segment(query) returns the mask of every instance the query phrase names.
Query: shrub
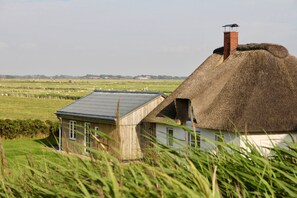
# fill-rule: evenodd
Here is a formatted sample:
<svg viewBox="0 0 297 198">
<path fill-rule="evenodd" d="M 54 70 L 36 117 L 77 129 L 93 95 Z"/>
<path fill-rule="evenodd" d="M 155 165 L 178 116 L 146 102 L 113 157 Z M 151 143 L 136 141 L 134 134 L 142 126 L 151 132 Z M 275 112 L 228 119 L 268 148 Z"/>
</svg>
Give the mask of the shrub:
<svg viewBox="0 0 297 198">
<path fill-rule="evenodd" d="M 4 119 L 0 120 L 0 137 L 3 138 L 8 139 L 12 139 L 20 137 L 31 137 L 29 138 L 40 136 L 48 136 L 51 134 L 56 134 L 57 136 L 58 128 L 58 122 L 53 122 L 48 120 L 46 121 L 42 121 L 37 119 L 33 120 L 32 119 L 20 120 L 13 120 L 7 119 L 3 120 Z"/>
</svg>

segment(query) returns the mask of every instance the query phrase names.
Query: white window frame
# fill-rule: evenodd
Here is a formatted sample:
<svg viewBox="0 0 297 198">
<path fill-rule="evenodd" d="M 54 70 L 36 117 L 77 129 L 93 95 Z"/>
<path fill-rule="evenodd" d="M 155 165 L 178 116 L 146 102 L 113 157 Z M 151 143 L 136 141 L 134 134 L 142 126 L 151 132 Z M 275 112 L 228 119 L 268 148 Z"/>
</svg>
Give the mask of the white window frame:
<svg viewBox="0 0 297 198">
<path fill-rule="evenodd" d="M 200 148 L 201 144 L 201 140 L 200 131 L 196 131 L 196 132 L 193 131 L 192 133 L 188 132 L 188 145 L 193 148 Z M 192 140 L 194 137 L 194 141 Z M 194 134 L 195 133 L 197 134 Z"/>
<path fill-rule="evenodd" d="M 215 136 L 215 143 L 217 147 L 218 150 L 221 149 L 221 142 L 222 144 L 225 140 L 224 134 L 222 133 L 216 133 Z"/>
<path fill-rule="evenodd" d="M 72 140 L 76 140 L 76 121 L 70 120 L 69 123 L 69 139 Z"/>
<path fill-rule="evenodd" d="M 94 128 L 95 132 L 94 130 L 95 135 L 94 133 L 95 137 L 96 137 L 100 136 L 96 133 L 99 132 L 99 128 L 100 127 L 96 126 Z"/>
<path fill-rule="evenodd" d="M 171 127 L 167 127 L 166 130 L 166 136 L 167 142 L 167 146 L 173 146 L 174 140 L 174 129 Z"/>
<path fill-rule="evenodd" d="M 222 133 L 216 133 L 215 135 L 215 139 L 216 143 L 219 142 L 224 142 L 224 134 Z"/>
<path fill-rule="evenodd" d="M 88 152 L 89 154 L 89 150 L 86 148 L 89 147 L 90 149 L 91 145 L 91 123 L 85 122 L 84 125 L 84 140 L 85 152 Z M 87 141 L 88 139 L 88 143 Z"/>
</svg>

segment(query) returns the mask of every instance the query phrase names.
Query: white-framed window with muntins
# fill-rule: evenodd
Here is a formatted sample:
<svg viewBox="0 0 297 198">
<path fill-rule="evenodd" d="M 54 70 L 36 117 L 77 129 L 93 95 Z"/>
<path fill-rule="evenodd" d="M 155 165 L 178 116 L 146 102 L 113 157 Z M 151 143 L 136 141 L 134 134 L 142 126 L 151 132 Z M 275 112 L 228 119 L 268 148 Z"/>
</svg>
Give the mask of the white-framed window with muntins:
<svg viewBox="0 0 297 198">
<path fill-rule="evenodd" d="M 169 127 L 167 127 L 167 145 L 169 146 L 173 146 L 173 138 L 174 140 L 173 133 L 173 128 Z"/>
<path fill-rule="evenodd" d="M 84 128 L 84 140 L 85 152 L 89 152 L 87 153 L 91 152 L 86 148 L 91 147 L 91 124 L 86 122 L 85 121 Z"/>
<path fill-rule="evenodd" d="M 200 131 L 195 131 L 197 132 L 191 131 L 193 132 L 189 132 L 188 135 L 188 144 L 193 148 L 200 148 Z"/>
<path fill-rule="evenodd" d="M 71 121 L 73 120 L 69 121 L 69 139 L 72 140 L 76 140 L 76 121 Z"/>
</svg>

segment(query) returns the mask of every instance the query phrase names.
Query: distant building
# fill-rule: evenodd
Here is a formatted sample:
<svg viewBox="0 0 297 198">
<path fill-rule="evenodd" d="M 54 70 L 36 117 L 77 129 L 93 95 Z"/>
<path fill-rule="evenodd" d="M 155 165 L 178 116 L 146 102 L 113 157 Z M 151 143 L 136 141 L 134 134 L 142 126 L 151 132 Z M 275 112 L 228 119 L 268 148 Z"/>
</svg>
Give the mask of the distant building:
<svg viewBox="0 0 297 198">
<path fill-rule="evenodd" d="M 87 148 L 102 149 L 112 153 L 122 160 L 135 160 L 143 157 L 142 144 L 142 127 L 142 120 L 158 105 L 164 100 L 164 95 L 154 92 L 140 92 L 118 91 L 94 91 L 94 92 L 57 111 L 56 114 L 61 122 L 61 128 L 59 137 L 60 149 L 71 152 L 83 154 L 90 151 Z M 112 139 L 110 139 L 101 135 L 97 135 L 96 130 L 104 133 Z M 78 145 L 84 145 L 84 147 Z"/>
<path fill-rule="evenodd" d="M 233 29 L 239 27 L 235 24 L 225 26 L 224 39 L 224 47 L 217 49 L 168 97 L 153 111 L 145 119 L 149 128 L 148 133 L 154 135 L 161 142 L 173 147 L 179 147 L 183 145 L 195 145 L 207 150 L 212 150 L 219 141 L 236 144 L 245 147 L 245 140 L 248 140 L 258 146 L 264 153 L 268 155 L 266 148 L 274 145 L 285 145 L 285 141 L 297 140 L 297 58 L 289 54 L 285 47 L 273 44 L 254 44 L 238 45 L 238 31 Z M 169 124 L 173 119 L 176 124 L 186 125 L 196 130 L 197 134 L 189 134 L 182 129 Z M 206 139 L 214 143 L 208 143 Z"/>
<path fill-rule="evenodd" d="M 151 76 L 136 76 L 135 79 L 140 80 L 147 80 L 151 79 Z"/>
</svg>

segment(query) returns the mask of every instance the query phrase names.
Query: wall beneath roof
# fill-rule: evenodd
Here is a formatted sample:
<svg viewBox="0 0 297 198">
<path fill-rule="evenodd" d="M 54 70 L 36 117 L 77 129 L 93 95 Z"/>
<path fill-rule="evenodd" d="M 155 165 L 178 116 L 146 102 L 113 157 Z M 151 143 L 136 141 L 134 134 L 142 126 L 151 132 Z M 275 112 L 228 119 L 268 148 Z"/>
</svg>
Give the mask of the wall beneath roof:
<svg viewBox="0 0 297 198">
<path fill-rule="evenodd" d="M 77 130 L 76 131 L 76 140 L 71 140 L 69 137 L 69 119 L 62 118 L 61 133 L 62 139 L 61 141 L 62 145 L 61 146 L 62 150 L 68 152 L 81 154 L 85 154 L 85 148 L 84 150 L 85 143 L 85 139 L 84 135 L 85 129 L 84 130 L 85 123 L 90 123 L 91 132 L 95 135 L 95 127 L 98 127 L 99 131 L 100 131 L 96 137 L 100 142 L 97 141 L 93 138 L 91 138 L 91 148 L 112 151 L 111 147 L 116 147 L 115 143 L 107 138 L 102 138 L 104 137 L 100 136 L 100 132 L 104 133 L 112 138 L 115 132 L 116 126 L 111 124 L 107 124 L 92 122 L 84 122 L 77 119 L 71 119 L 72 121 L 76 121 Z"/>
</svg>

